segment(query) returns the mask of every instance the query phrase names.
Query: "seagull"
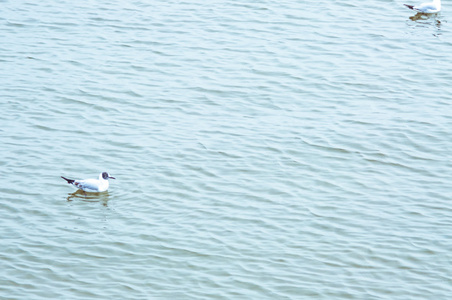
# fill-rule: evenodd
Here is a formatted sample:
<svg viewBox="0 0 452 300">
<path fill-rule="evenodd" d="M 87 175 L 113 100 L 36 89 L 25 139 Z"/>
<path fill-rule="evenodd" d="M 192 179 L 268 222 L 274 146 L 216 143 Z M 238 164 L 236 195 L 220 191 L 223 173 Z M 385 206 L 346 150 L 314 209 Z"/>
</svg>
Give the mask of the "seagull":
<svg viewBox="0 0 452 300">
<path fill-rule="evenodd" d="M 441 0 L 433 0 L 433 2 L 428 2 L 420 4 L 416 6 L 404 4 L 406 6 L 410 9 L 411 9 L 420 13 L 423 13 L 432 14 L 440 12 L 441 8 Z"/>
<path fill-rule="evenodd" d="M 83 190 L 85 192 L 103 192 L 107 190 L 109 186 L 109 182 L 108 180 L 109 178 L 114 179 L 116 178 L 110 176 L 107 172 L 104 172 L 99 174 L 99 179 L 92 179 L 78 180 L 68 179 L 62 176 L 60 177 L 67 181 L 68 184 L 71 184 L 79 189 Z"/>
</svg>

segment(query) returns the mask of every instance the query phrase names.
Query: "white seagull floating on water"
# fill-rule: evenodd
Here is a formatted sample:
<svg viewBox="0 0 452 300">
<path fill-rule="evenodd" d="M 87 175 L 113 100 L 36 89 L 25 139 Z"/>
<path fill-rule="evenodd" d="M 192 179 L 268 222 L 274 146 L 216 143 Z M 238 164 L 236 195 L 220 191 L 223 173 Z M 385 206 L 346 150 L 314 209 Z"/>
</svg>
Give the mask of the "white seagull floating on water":
<svg viewBox="0 0 452 300">
<path fill-rule="evenodd" d="M 428 2 L 413 6 L 414 5 L 410 5 L 404 4 L 404 5 L 411 9 L 420 13 L 432 14 L 440 12 L 441 8 L 441 0 L 433 0 L 433 2 Z"/>
<path fill-rule="evenodd" d="M 68 184 L 71 184 L 77 188 L 82 190 L 85 192 L 103 192 L 107 190 L 109 186 L 109 182 L 108 180 L 109 178 L 114 179 L 116 178 L 110 176 L 107 172 L 104 172 L 99 174 L 99 179 L 92 179 L 78 180 L 68 179 L 62 176 L 61 177 L 65 180 L 66 180 Z"/>
</svg>

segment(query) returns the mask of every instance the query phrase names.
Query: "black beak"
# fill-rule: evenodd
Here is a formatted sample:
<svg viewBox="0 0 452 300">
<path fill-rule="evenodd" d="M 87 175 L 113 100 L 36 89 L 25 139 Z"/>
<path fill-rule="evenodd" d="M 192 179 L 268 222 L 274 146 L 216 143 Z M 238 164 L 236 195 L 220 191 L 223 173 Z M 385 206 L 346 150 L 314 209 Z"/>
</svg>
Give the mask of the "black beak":
<svg viewBox="0 0 452 300">
<path fill-rule="evenodd" d="M 114 177 L 109 176 L 108 178 L 113 179 L 117 179 Z"/>
</svg>

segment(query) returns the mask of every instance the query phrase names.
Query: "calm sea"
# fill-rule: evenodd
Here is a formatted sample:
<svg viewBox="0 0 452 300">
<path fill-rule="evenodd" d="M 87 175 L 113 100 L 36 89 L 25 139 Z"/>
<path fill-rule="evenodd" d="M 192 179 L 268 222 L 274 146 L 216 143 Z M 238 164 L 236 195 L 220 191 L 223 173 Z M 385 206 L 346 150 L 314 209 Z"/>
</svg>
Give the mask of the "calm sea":
<svg viewBox="0 0 452 300">
<path fill-rule="evenodd" d="M 0 299 L 447 299 L 452 299 L 452 108 L 452 56 L 451 3 L 444 1 L 441 15 L 418 18 L 398 0 L 342 1 L 175 1 L 48 1 L 0 0 Z M 115 177 L 108 192 L 97 194 L 76 193 L 60 176 L 78 179 L 95 178 L 105 170 Z"/>
</svg>

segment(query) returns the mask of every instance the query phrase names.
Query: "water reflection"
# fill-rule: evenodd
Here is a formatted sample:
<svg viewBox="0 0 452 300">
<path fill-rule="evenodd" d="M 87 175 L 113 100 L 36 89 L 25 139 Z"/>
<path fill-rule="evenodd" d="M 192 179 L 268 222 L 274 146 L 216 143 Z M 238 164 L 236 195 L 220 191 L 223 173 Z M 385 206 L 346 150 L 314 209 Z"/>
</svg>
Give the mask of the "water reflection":
<svg viewBox="0 0 452 300">
<path fill-rule="evenodd" d="M 442 24 L 442 23 L 438 18 L 438 14 L 433 14 L 417 13 L 408 19 L 414 22 L 408 22 L 410 27 L 415 28 L 423 27 L 428 28 L 434 28 L 437 32 L 433 33 L 434 36 L 439 36 L 440 34 L 439 32 L 441 28 Z"/>
<path fill-rule="evenodd" d="M 436 16 L 437 18 L 438 14 L 429 14 L 417 12 L 414 16 L 409 17 L 409 19 L 413 21 L 424 20 L 434 19 L 435 23 L 440 24 L 442 23 L 438 20 L 436 20 Z"/>
<path fill-rule="evenodd" d="M 67 201 L 72 201 L 76 199 L 86 202 L 99 202 L 104 206 L 108 206 L 107 204 L 109 199 L 109 195 L 108 191 L 97 193 L 90 193 L 92 192 L 85 193 L 85 192 L 81 190 L 77 190 L 77 191 L 68 194 Z"/>
</svg>

